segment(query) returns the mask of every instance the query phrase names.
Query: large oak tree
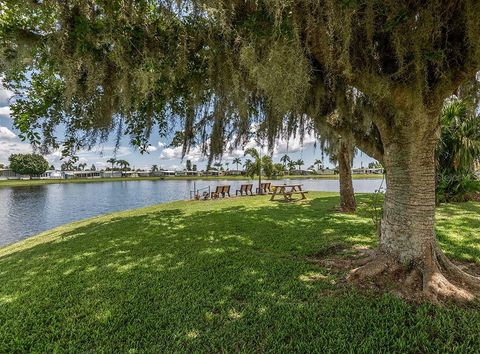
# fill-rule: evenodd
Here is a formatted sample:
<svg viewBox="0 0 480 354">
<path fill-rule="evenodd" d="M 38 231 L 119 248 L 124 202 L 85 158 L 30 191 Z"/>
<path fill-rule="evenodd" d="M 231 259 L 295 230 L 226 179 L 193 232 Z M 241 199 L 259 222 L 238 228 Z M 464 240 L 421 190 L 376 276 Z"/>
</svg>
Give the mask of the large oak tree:
<svg viewBox="0 0 480 354">
<path fill-rule="evenodd" d="M 207 0 L 201 1 L 121 0 L 13 1 L 3 0 L 0 24 L 2 47 L 1 69 L 9 86 L 18 95 L 13 111 L 16 126 L 36 145 L 43 149 L 63 147 L 66 155 L 105 139 L 109 132 L 126 133 L 141 150 L 147 150 L 150 132 L 155 127 L 165 134 L 182 122 L 183 130 L 178 136 L 186 152 L 193 144 L 201 144 L 212 158 L 221 154 L 232 136 L 241 145 L 251 133 L 252 123 L 259 123 L 255 134 L 265 137 L 272 147 L 277 138 L 310 129 L 315 121 L 327 122 L 339 134 L 355 141 L 356 145 L 385 166 L 387 183 L 379 248 L 370 262 L 352 272 L 351 279 L 395 273 L 404 275 L 404 283 L 435 300 L 440 297 L 472 298 L 480 286 L 478 279 L 461 271 L 448 260 L 439 249 L 435 234 L 435 152 L 440 124 L 439 117 L 444 100 L 464 81 L 474 78 L 480 67 L 480 2 L 472 0 L 399 1 L 395 0 L 306 0 L 294 1 L 272 0 Z M 54 129 L 60 124 L 66 127 L 65 139 L 57 139 Z M 38 141 L 35 131 L 44 138 Z"/>
</svg>

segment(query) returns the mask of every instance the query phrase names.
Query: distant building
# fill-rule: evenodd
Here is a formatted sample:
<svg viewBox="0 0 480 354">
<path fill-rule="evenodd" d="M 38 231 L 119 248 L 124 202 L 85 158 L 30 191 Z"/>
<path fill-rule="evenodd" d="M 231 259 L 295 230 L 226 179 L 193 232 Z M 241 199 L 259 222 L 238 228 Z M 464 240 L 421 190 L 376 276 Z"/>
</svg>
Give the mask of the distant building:
<svg viewBox="0 0 480 354">
<path fill-rule="evenodd" d="M 102 178 L 102 172 L 98 171 L 93 171 L 87 170 L 85 171 L 64 171 L 63 174 L 65 179 L 86 178 L 86 179 L 95 178 Z"/>
<path fill-rule="evenodd" d="M 310 170 L 304 170 L 296 169 L 298 170 L 294 170 L 290 172 L 290 175 L 308 175 L 312 174 L 312 171 Z"/>
<path fill-rule="evenodd" d="M 100 173 L 102 178 L 118 178 L 122 177 L 122 172 L 120 171 L 103 171 L 101 172 Z"/>
<path fill-rule="evenodd" d="M 122 171 L 122 177 L 127 177 L 132 178 L 139 177 L 138 172 L 136 171 Z"/>
<path fill-rule="evenodd" d="M 224 175 L 223 171 L 213 170 L 209 170 L 205 172 L 205 176 L 222 176 Z"/>
<path fill-rule="evenodd" d="M 169 170 L 160 170 L 162 171 L 157 171 L 153 173 L 155 177 L 156 176 L 175 176 L 175 171 Z"/>
<path fill-rule="evenodd" d="M 141 177 L 150 177 L 154 176 L 154 172 L 146 171 L 137 171 L 138 176 Z"/>
<path fill-rule="evenodd" d="M 244 174 L 244 171 L 240 170 L 227 170 L 226 172 L 225 170 L 225 175 L 232 176 L 240 176 Z"/>
<path fill-rule="evenodd" d="M 317 171 L 317 174 L 322 175 L 333 175 L 335 174 L 335 170 L 327 168 L 323 169 L 321 169 Z"/>
<path fill-rule="evenodd" d="M 10 169 L 0 169 L 0 180 L 11 179 L 25 179 L 30 177 L 18 174 L 14 172 Z"/>
<path fill-rule="evenodd" d="M 192 176 L 192 177 L 196 176 L 200 176 L 202 174 L 198 171 L 190 171 L 184 170 L 182 171 L 177 171 L 175 172 L 175 176 Z"/>
<path fill-rule="evenodd" d="M 40 179 L 63 179 L 65 178 L 64 173 L 63 171 L 57 170 L 47 170 L 44 174 L 40 175 Z"/>
<path fill-rule="evenodd" d="M 363 168 L 356 168 L 352 169 L 352 174 L 382 174 L 384 173 L 384 169 L 382 168 L 365 168 L 361 167 Z"/>
</svg>

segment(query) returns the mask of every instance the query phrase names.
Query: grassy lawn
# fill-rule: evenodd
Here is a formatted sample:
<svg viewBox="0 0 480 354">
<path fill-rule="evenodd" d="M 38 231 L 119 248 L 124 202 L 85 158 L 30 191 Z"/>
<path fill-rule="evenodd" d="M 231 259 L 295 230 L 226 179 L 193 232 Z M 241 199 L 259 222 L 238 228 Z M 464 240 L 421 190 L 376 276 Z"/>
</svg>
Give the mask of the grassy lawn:
<svg viewBox="0 0 480 354">
<path fill-rule="evenodd" d="M 307 259 L 313 254 L 328 256 L 337 249 L 359 246 L 374 246 L 376 241 L 372 224 L 364 207 L 355 215 L 341 215 L 332 210 L 339 200 L 335 194 L 311 193 L 307 202 L 289 204 L 271 202 L 265 197 L 251 197 L 205 202 L 179 202 L 99 217 L 58 228 L 31 239 L 0 249 L 0 352 L 231 352 L 235 351 L 248 352 L 476 352 L 480 346 L 480 307 L 435 307 L 431 305 L 411 305 L 393 296 L 359 292 L 340 282 L 343 275 L 332 273 Z M 442 206 L 438 212 L 438 232 L 443 247 L 450 257 L 480 262 L 480 203 Z"/>
<path fill-rule="evenodd" d="M 145 180 L 223 180 L 245 180 L 250 178 L 243 176 L 209 176 L 193 177 L 179 176 L 177 177 L 150 177 L 106 178 L 84 179 L 65 179 L 57 180 L 59 179 L 47 180 L 0 180 L 0 188 L 6 187 L 30 186 L 35 185 L 55 184 L 66 183 L 87 183 L 110 182 L 140 181 Z M 294 175 L 290 176 L 286 176 L 280 177 L 277 179 L 338 179 L 338 175 L 317 175 L 299 176 Z M 382 175 L 376 174 L 364 174 L 360 175 L 353 175 L 352 179 L 382 179 Z"/>
</svg>

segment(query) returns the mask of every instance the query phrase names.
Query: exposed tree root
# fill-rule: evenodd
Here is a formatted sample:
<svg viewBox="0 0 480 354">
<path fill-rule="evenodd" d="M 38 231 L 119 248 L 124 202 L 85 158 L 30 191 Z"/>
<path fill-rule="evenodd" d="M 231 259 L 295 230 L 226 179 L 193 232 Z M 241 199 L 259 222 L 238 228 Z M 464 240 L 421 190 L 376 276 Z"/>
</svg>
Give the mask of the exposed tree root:
<svg viewBox="0 0 480 354">
<path fill-rule="evenodd" d="M 419 264 L 405 266 L 387 254 L 377 251 L 375 255 L 364 258 L 364 264 L 352 270 L 347 276 L 347 280 L 355 283 L 362 287 L 389 290 L 406 299 L 417 301 L 422 301 L 426 300 L 438 304 L 450 301 L 465 303 L 480 298 L 480 278 L 467 273 L 451 262 L 436 245 L 425 257 L 424 261 Z"/>
</svg>

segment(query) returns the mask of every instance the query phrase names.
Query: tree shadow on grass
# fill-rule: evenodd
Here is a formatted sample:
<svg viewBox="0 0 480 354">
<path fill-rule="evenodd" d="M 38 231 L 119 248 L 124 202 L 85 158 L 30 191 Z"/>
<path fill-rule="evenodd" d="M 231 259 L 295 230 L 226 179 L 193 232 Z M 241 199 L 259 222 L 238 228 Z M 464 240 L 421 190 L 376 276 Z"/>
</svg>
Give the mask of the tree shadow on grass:
<svg viewBox="0 0 480 354">
<path fill-rule="evenodd" d="M 417 339 L 415 331 L 390 326 L 416 314 L 405 305 L 405 310 L 398 311 L 401 301 L 390 298 L 375 300 L 353 292 L 344 293 L 335 285 L 338 280 L 333 274 L 306 260 L 307 255 L 319 252 L 328 256 L 334 244 L 347 248 L 357 245 L 372 246 L 376 242 L 370 220 L 350 214 L 335 213 L 331 210 L 339 202 L 337 197 L 322 197 L 300 203 L 263 205 L 250 207 L 226 204 L 221 210 L 214 202 L 190 212 L 185 209 L 162 209 L 100 219 L 64 232 L 61 238 L 0 257 L 0 322 L 5 323 L 0 328 L 0 351 L 50 351 L 54 350 L 101 351 L 267 351 L 312 351 L 319 348 L 344 351 L 357 348 L 367 338 L 371 338 L 369 349 L 382 348 L 402 349 L 402 342 L 394 339 L 410 336 L 418 342 L 417 349 L 432 337 Z M 469 320 L 459 319 L 459 327 L 465 329 Z M 398 308 L 385 316 L 385 308 Z M 365 318 L 365 311 L 374 318 L 373 322 Z M 441 332 L 451 328 L 437 328 Z"/>
</svg>

